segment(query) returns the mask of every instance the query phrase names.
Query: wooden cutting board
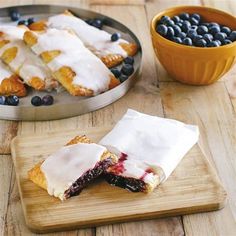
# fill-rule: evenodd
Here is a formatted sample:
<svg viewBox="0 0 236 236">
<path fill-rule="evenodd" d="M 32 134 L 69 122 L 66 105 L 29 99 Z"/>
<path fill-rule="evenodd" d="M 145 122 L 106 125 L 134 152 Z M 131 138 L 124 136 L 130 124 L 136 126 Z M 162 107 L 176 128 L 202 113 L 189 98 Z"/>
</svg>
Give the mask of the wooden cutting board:
<svg viewBox="0 0 236 236">
<path fill-rule="evenodd" d="M 12 141 L 11 148 L 12 156 L 14 163 L 26 224 L 32 231 L 41 233 L 101 225 L 113 223 L 178 215 L 221 209 L 225 204 L 226 194 L 218 179 L 215 172 L 201 151 L 198 145 L 195 145 L 182 161 L 165 183 L 161 185 L 151 194 L 137 193 L 132 193 L 120 188 L 112 186 L 102 180 L 98 180 L 86 189 L 78 196 L 69 199 L 63 202 L 55 198 L 48 195 L 46 191 L 38 187 L 27 179 L 27 171 L 33 167 L 36 163 L 55 151 L 76 135 L 86 134 L 91 139 L 96 142 L 108 132 L 110 128 L 92 128 L 85 130 L 78 130 L 62 133 L 50 133 L 41 135 L 27 136 L 18 136 Z"/>
</svg>

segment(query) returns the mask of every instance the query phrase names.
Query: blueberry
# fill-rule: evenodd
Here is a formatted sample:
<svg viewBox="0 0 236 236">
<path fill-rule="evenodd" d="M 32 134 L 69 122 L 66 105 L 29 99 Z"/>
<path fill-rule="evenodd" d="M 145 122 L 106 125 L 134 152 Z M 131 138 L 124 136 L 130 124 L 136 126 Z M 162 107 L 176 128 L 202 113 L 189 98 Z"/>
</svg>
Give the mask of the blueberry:
<svg viewBox="0 0 236 236">
<path fill-rule="evenodd" d="M 41 106 L 42 104 L 42 99 L 38 96 L 34 96 L 33 98 L 32 96 L 31 103 L 33 106 Z"/>
<path fill-rule="evenodd" d="M 176 23 L 176 25 L 180 27 L 181 29 L 183 24 L 180 22 Z"/>
<path fill-rule="evenodd" d="M 216 40 L 220 40 L 222 42 L 226 39 L 227 35 L 226 33 L 219 32 L 217 33 L 216 33 L 214 37 Z"/>
<path fill-rule="evenodd" d="M 181 32 L 176 36 L 182 39 L 184 39 L 186 37 L 186 33 L 182 32 Z"/>
<path fill-rule="evenodd" d="M 189 20 L 189 18 L 190 18 L 188 13 L 182 13 L 178 16 L 182 19 L 185 20 Z"/>
<path fill-rule="evenodd" d="M 182 43 L 182 39 L 179 37 L 175 37 L 174 36 L 173 41 L 180 44 Z"/>
<path fill-rule="evenodd" d="M 179 26 L 175 25 L 171 28 L 173 28 L 176 36 L 181 32 L 181 28 Z"/>
<path fill-rule="evenodd" d="M 220 47 L 222 44 L 220 40 L 215 40 L 215 41 Z"/>
<path fill-rule="evenodd" d="M 171 19 L 176 23 L 180 22 L 180 20 L 179 16 L 175 16 Z"/>
<path fill-rule="evenodd" d="M 90 25 L 92 25 L 93 21 L 93 19 L 88 19 L 84 21 L 86 22 L 86 23 Z"/>
<path fill-rule="evenodd" d="M 210 24 L 209 22 L 209 27 L 216 26 L 216 27 L 220 27 L 220 25 L 218 23 L 212 22 Z"/>
<path fill-rule="evenodd" d="M 213 26 L 209 27 L 209 32 L 214 35 L 219 32 L 220 32 L 220 27 L 218 26 Z"/>
<path fill-rule="evenodd" d="M 166 37 L 167 36 L 170 40 L 173 36 L 174 38 L 175 33 L 173 28 L 169 26 L 168 29 Z"/>
<path fill-rule="evenodd" d="M 35 22 L 35 19 L 33 18 L 29 18 L 27 21 L 28 25 L 30 25 Z"/>
<path fill-rule="evenodd" d="M 187 36 L 191 38 L 191 39 L 195 37 L 197 34 L 197 32 L 195 30 L 191 29 L 189 29 L 187 33 Z"/>
<path fill-rule="evenodd" d="M 220 46 L 216 41 L 212 41 L 206 46 L 211 47 L 219 47 Z"/>
<path fill-rule="evenodd" d="M 129 56 L 124 59 L 124 63 L 127 64 L 133 65 L 134 63 L 134 58 L 130 56 Z"/>
<path fill-rule="evenodd" d="M 19 22 L 18 20 L 18 25 L 26 25 L 27 27 L 28 23 L 27 20 L 20 20 Z"/>
<path fill-rule="evenodd" d="M 191 26 L 190 22 L 185 20 L 182 25 L 182 30 L 185 32 L 187 32 Z"/>
<path fill-rule="evenodd" d="M 198 40 L 203 39 L 203 36 L 201 35 L 195 35 L 192 40 L 193 40 L 193 41 L 195 44 Z"/>
<path fill-rule="evenodd" d="M 201 20 L 201 16 L 198 14 L 195 13 L 191 15 L 191 18 L 194 18 L 199 21 Z"/>
<path fill-rule="evenodd" d="M 18 11 L 14 10 L 10 12 L 10 17 L 12 21 L 18 21 L 20 18 L 20 13 Z"/>
<path fill-rule="evenodd" d="M 191 24 L 190 29 L 197 31 L 198 27 L 197 25 L 192 25 Z"/>
<path fill-rule="evenodd" d="M 164 23 L 168 26 L 174 26 L 175 24 L 175 22 L 174 21 L 170 19 L 171 20 L 168 20 Z"/>
<path fill-rule="evenodd" d="M 119 40 L 121 36 L 120 33 L 116 33 L 118 32 L 114 33 L 111 35 L 111 41 L 114 41 L 112 42 Z"/>
<path fill-rule="evenodd" d="M 127 80 L 128 78 L 128 76 L 123 74 L 122 73 L 120 77 L 119 78 L 119 79 L 121 83 Z"/>
<path fill-rule="evenodd" d="M 200 40 L 196 41 L 195 45 L 199 47 L 206 47 L 207 43 L 204 39 L 198 39 Z"/>
<path fill-rule="evenodd" d="M 122 74 L 129 76 L 134 72 L 134 69 L 132 65 L 128 64 L 124 64 L 121 69 Z"/>
<path fill-rule="evenodd" d="M 49 95 L 45 95 L 42 99 L 42 104 L 45 105 L 52 105 L 54 101 L 54 100 L 53 96 Z"/>
<path fill-rule="evenodd" d="M 213 39 L 213 35 L 209 34 L 205 34 L 204 33 L 203 38 L 207 43 L 210 43 Z"/>
<path fill-rule="evenodd" d="M 162 16 L 160 22 L 161 24 L 165 24 L 166 22 L 166 21 L 170 20 L 170 17 L 168 16 Z"/>
<path fill-rule="evenodd" d="M 206 26 L 202 25 L 200 25 L 197 30 L 197 33 L 201 35 L 208 33 L 208 28 Z"/>
<path fill-rule="evenodd" d="M 187 37 L 181 42 L 185 45 L 192 46 L 192 42 L 191 38 Z"/>
<path fill-rule="evenodd" d="M 93 21 L 91 25 L 99 29 L 101 29 L 103 25 L 103 24 L 102 20 L 98 19 L 93 19 Z"/>
<path fill-rule="evenodd" d="M 4 105 L 5 103 L 6 97 L 4 96 L 0 96 L 0 105 Z"/>
<path fill-rule="evenodd" d="M 5 104 L 8 105 L 13 106 L 17 106 L 19 104 L 19 100 L 18 96 L 14 95 L 12 96 L 10 96 L 6 97 Z"/>
<path fill-rule="evenodd" d="M 236 41 L 236 31 L 232 31 L 229 36 L 229 38 L 232 42 Z"/>
<path fill-rule="evenodd" d="M 114 75 L 117 79 L 121 74 L 120 70 L 117 68 L 112 68 L 111 71 Z"/>
<path fill-rule="evenodd" d="M 156 30 L 160 35 L 164 36 L 168 35 L 167 34 L 168 29 L 166 25 L 162 24 L 158 25 Z"/>
<path fill-rule="evenodd" d="M 221 32 L 226 33 L 224 34 L 230 35 L 231 31 L 232 30 L 228 27 L 224 26 L 221 28 Z"/>
<path fill-rule="evenodd" d="M 227 39 L 226 38 L 223 42 L 223 45 L 231 44 L 233 42 L 231 40 Z"/>
<path fill-rule="evenodd" d="M 199 21 L 195 18 L 190 18 L 189 20 L 192 25 L 199 25 Z"/>
</svg>

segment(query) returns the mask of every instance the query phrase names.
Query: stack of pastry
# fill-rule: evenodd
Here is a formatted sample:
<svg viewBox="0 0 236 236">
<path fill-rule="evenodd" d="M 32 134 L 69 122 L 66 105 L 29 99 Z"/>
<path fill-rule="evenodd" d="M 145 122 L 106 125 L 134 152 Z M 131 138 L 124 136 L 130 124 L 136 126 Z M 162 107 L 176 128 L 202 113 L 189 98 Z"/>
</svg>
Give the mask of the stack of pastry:
<svg viewBox="0 0 236 236">
<path fill-rule="evenodd" d="M 36 90 L 48 90 L 57 89 L 60 84 L 73 96 L 94 96 L 113 88 L 121 82 L 110 72 L 109 68 L 119 64 L 128 56 L 134 55 L 137 51 L 137 45 L 118 38 L 116 42 L 111 41 L 111 34 L 105 31 L 89 25 L 81 19 L 73 15 L 68 11 L 63 12 L 65 13 L 50 17 L 46 20 L 35 22 L 28 27 L 5 26 L 0 26 L 0 59 L 2 62 L 0 65 L 1 74 L 0 81 L 0 95 L 11 95 L 26 96 L 25 84 L 30 87 Z"/>
</svg>

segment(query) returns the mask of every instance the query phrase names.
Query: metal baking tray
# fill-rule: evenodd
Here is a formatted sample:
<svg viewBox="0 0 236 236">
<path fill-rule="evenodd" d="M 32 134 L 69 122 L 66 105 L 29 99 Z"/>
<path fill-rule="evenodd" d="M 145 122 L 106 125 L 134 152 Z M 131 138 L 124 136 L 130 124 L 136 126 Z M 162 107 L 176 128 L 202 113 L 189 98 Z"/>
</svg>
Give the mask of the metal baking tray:
<svg viewBox="0 0 236 236">
<path fill-rule="evenodd" d="M 54 14 L 61 13 L 66 9 L 68 9 L 78 16 L 83 19 L 94 18 L 98 18 L 103 19 L 104 23 L 103 29 L 109 32 L 120 32 L 123 38 L 136 43 L 139 47 L 139 50 L 135 56 L 134 69 L 134 73 L 124 82 L 115 88 L 99 95 L 92 97 L 82 98 L 84 97 L 74 97 L 65 91 L 58 93 L 54 92 L 50 92 L 54 97 L 54 104 L 50 106 L 45 106 L 35 107 L 31 105 L 31 98 L 36 95 L 43 96 L 49 92 L 38 92 L 29 89 L 26 97 L 20 99 L 20 104 L 17 106 L 0 105 L 0 119 L 13 120 L 49 120 L 66 118 L 76 116 L 96 110 L 106 106 L 114 102 L 126 94 L 128 90 L 132 87 L 134 83 L 141 71 L 141 64 L 142 52 L 140 43 L 138 39 L 132 31 L 124 25 L 117 21 L 109 17 L 89 10 L 67 6 L 45 5 L 26 5 L 24 6 L 15 6 L 0 9 L 0 23 L 9 24 L 17 24 L 10 21 L 9 12 L 14 9 L 19 11 L 22 15 L 22 19 L 33 17 L 37 19 L 42 19 Z"/>
</svg>

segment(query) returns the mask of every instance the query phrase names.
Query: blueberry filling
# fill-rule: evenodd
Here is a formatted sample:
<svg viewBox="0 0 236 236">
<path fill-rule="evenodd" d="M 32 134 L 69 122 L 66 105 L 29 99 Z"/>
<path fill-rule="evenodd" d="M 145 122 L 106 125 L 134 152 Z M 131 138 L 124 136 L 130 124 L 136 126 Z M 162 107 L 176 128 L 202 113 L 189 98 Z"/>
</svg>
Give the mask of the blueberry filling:
<svg viewBox="0 0 236 236">
<path fill-rule="evenodd" d="M 74 196 L 79 195 L 82 190 L 92 182 L 93 182 L 94 179 L 97 178 L 103 174 L 107 168 L 113 164 L 113 162 L 112 158 L 108 158 L 104 160 L 99 162 L 98 162 L 94 168 L 89 170 L 82 175 L 81 177 L 76 180 L 68 190 L 66 190 L 64 194 L 66 199 L 71 197 Z"/>
</svg>

